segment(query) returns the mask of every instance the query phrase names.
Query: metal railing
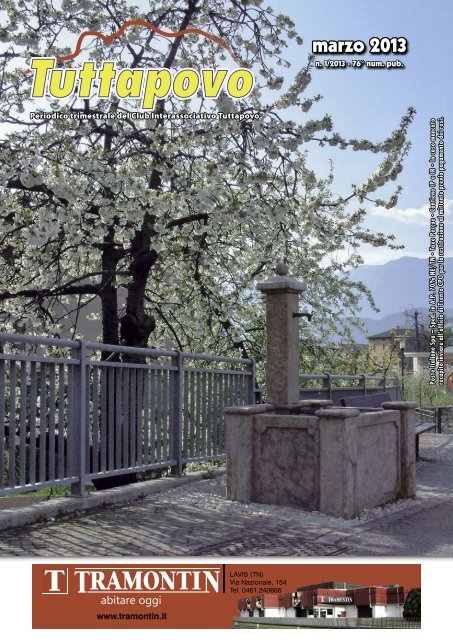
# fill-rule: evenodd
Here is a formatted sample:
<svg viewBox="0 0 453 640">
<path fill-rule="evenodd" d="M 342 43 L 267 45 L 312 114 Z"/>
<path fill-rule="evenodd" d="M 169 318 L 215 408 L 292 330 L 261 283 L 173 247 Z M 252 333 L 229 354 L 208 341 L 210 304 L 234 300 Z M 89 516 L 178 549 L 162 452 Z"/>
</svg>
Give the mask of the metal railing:
<svg viewBox="0 0 453 640">
<path fill-rule="evenodd" d="M 355 375 L 329 374 L 302 374 L 300 377 L 300 400 L 316 398 L 332 400 L 335 405 L 340 403 L 341 398 L 353 396 L 370 395 L 384 391 L 388 391 L 392 400 L 401 400 L 401 390 L 398 378 L 394 377 Z M 321 385 L 314 385 L 320 380 Z"/>
<path fill-rule="evenodd" d="M 394 617 L 368 618 L 296 618 L 252 617 L 234 617 L 234 628 L 312 628 L 349 628 L 364 629 L 368 628 L 379 629 L 390 629 L 421 628 L 421 618 L 411 618 L 407 619 Z"/>
<path fill-rule="evenodd" d="M 72 495 L 83 495 L 90 481 L 103 477 L 169 468 L 178 476 L 188 462 L 217 460 L 225 457 L 225 434 L 224 407 L 257 403 L 261 394 L 256 388 L 255 361 L 171 350 L 147 349 L 6 333 L 0 333 L 0 496 L 56 485 L 70 485 Z M 318 375 L 301 375 L 300 398 L 327 398 L 338 404 L 342 396 L 371 394 L 384 390 L 389 391 L 393 400 L 401 397 L 397 379 L 366 376 Z M 140 356 L 140 362 L 124 362 L 130 356 Z"/>
<path fill-rule="evenodd" d="M 299 379 L 300 380 L 299 391 L 300 400 L 315 399 L 323 399 L 332 400 L 335 406 L 340 404 L 340 400 L 344 397 L 370 395 L 387 391 L 390 395 L 392 401 L 401 400 L 402 396 L 401 386 L 398 377 L 355 375 L 329 374 L 300 374 Z M 256 389 L 257 403 L 265 402 L 266 396 L 266 388 Z"/>
<path fill-rule="evenodd" d="M 225 438 L 223 410 L 225 406 L 250 404 L 255 402 L 255 362 L 251 360 L 182 352 L 175 350 L 143 349 L 53 338 L 0 333 L 0 496 L 55 485 L 71 485 L 72 495 L 83 495 L 89 481 L 97 478 L 171 467 L 173 474 L 181 474 L 184 463 L 224 458 Z M 99 357 L 101 353 L 140 355 L 141 363 L 115 361 Z"/>
<path fill-rule="evenodd" d="M 416 407 L 416 418 L 417 424 L 426 423 L 431 423 L 435 424 L 437 420 L 437 412 L 436 408 L 430 408 Z"/>
</svg>

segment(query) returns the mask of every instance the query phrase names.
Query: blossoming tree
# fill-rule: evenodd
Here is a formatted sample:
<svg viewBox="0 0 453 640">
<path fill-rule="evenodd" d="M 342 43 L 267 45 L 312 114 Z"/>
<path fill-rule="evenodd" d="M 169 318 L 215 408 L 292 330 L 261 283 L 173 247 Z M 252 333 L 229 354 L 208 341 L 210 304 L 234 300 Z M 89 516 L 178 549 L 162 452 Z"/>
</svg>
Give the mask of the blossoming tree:
<svg viewBox="0 0 453 640">
<path fill-rule="evenodd" d="M 407 131 L 414 111 L 402 116 L 401 125 L 382 142 L 346 139 L 333 130 L 332 117 L 310 118 L 308 113 L 322 97 L 309 94 L 312 58 L 287 81 L 278 72 L 288 65 L 282 55 L 289 38 L 302 45 L 291 19 L 265 8 L 260 0 L 150 0 L 148 9 L 134 7 L 130 0 L 5 0 L 1 20 L 0 120 L 3 124 L 0 153 L 0 318 L 3 329 L 59 333 L 66 323 L 77 333 L 77 319 L 97 301 L 100 319 L 99 335 L 104 343 L 146 346 L 168 335 L 178 347 L 253 355 L 262 349 L 262 316 L 253 285 L 254 279 L 267 277 L 274 262 L 287 259 L 295 276 L 303 277 L 308 285 L 306 300 L 314 308 L 317 332 L 337 325 L 345 308 L 354 311 L 363 286 L 349 283 L 348 270 L 360 263 L 360 245 L 391 246 L 394 238 L 366 229 L 364 202 L 370 201 L 390 208 L 396 204 L 399 188 L 383 200 L 378 191 L 397 178 L 409 146 Z M 107 98 L 30 101 L 31 75 L 23 73 L 34 56 L 70 55 L 81 32 L 92 29 L 108 35 L 119 30 L 125 21 L 139 18 L 171 33 L 195 27 L 215 36 L 229 46 L 240 65 L 254 71 L 257 85 L 247 98 L 235 102 L 223 93 L 217 101 L 198 96 L 184 102 L 173 97 L 158 101 L 155 111 L 162 114 L 180 114 L 181 119 L 133 119 L 138 100 Z M 219 43 L 195 33 L 177 37 L 163 37 L 152 30 L 137 25 L 107 44 L 95 36 L 84 40 L 80 57 L 61 64 L 75 69 L 83 59 L 115 61 L 118 68 L 168 68 L 236 67 L 237 63 Z M 375 174 L 342 196 L 333 196 L 333 173 L 318 178 L 309 165 L 306 150 L 312 144 L 377 155 Z M 66 119 L 32 120 L 29 113 L 38 109 L 70 114 L 123 113 L 123 119 Z M 216 112 L 258 115 L 258 119 L 185 119 L 183 114 Z"/>
</svg>

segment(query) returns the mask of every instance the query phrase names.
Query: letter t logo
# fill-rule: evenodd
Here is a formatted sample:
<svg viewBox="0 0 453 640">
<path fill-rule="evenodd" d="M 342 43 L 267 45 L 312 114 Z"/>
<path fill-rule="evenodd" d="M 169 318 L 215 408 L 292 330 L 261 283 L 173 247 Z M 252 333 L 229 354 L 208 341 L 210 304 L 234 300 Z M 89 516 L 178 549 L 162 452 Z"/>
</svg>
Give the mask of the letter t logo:
<svg viewBox="0 0 453 640">
<path fill-rule="evenodd" d="M 67 569 L 49 569 L 44 571 L 44 576 L 50 575 L 50 587 L 47 592 L 43 592 L 43 595 L 60 594 L 68 594 L 68 573 Z"/>
</svg>

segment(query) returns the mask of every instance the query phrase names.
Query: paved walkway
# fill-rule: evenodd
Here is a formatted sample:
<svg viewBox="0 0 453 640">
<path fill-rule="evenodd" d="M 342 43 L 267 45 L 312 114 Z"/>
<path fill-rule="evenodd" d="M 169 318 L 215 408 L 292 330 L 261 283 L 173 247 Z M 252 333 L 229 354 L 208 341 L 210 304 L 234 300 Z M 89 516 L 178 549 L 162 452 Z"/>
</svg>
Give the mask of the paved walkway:
<svg viewBox="0 0 453 640">
<path fill-rule="evenodd" d="M 122 506 L 116 505 L 5 531 L 0 533 L 0 555 L 5 556 L 257 556 L 420 556 L 453 556 L 453 435 L 424 434 L 421 438 L 421 459 L 417 470 L 418 490 L 416 499 L 403 501 L 365 512 L 359 519 L 348 521 L 292 508 L 230 502 L 225 499 L 225 476 L 195 482 L 162 492 Z"/>
</svg>

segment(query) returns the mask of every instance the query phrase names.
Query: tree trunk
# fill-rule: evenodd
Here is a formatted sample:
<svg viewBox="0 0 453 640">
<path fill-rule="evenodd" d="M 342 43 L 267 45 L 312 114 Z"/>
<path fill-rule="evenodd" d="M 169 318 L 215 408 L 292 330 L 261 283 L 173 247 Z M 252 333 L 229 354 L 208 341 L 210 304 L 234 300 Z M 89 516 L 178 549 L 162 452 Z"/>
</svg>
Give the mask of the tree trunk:
<svg viewBox="0 0 453 640">
<path fill-rule="evenodd" d="M 106 344 L 119 345 L 119 340 L 118 300 L 117 298 L 116 271 L 120 256 L 114 245 L 114 229 L 111 227 L 104 239 L 104 245 L 102 251 L 102 275 L 100 296 L 102 313 L 102 342 Z M 106 352 L 102 352 L 102 359 L 106 359 L 110 355 Z"/>
<path fill-rule="evenodd" d="M 156 324 L 155 319 L 145 311 L 145 291 L 150 271 L 158 257 L 157 251 L 151 249 L 152 223 L 151 217 L 147 214 L 141 230 L 137 232 L 131 244 L 132 259 L 130 269 L 131 273 L 127 296 L 126 313 L 121 322 L 121 339 L 126 345 L 143 348 L 147 347 L 150 334 L 154 331 Z M 123 360 L 131 362 L 142 362 L 146 359 L 141 356 L 125 354 Z"/>
<path fill-rule="evenodd" d="M 151 248 L 151 239 L 155 235 L 154 226 L 154 216 L 146 212 L 144 216 L 142 227 L 136 234 L 131 243 L 131 279 L 128 290 L 126 313 L 121 322 L 121 337 L 123 342 L 129 346 L 147 348 L 150 334 L 154 331 L 156 325 L 155 318 L 145 312 L 144 300 L 147 281 L 149 276 L 150 270 L 158 258 L 157 252 Z M 193 17 L 198 12 L 198 0 L 188 0 L 187 8 L 178 30 L 182 31 L 188 27 Z M 182 40 L 182 36 L 178 36 L 174 40 L 164 64 L 163 68 L 171 68 L 174 62 Z M 156 190 L 161 187 L 161 172 L 154 168 L 150 175 L 149 188 Z M 142 357 L 129 355 L 126 360 L 138 362 L 145 361 Z M 162 100 L 158 105 L 157 110 L 164 111 L 164 104 Z M 161 125 L 165 120 L 157 120 L 157 126 Z"/>
</svg>

